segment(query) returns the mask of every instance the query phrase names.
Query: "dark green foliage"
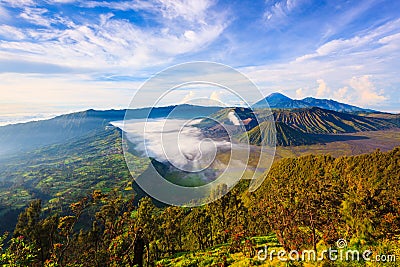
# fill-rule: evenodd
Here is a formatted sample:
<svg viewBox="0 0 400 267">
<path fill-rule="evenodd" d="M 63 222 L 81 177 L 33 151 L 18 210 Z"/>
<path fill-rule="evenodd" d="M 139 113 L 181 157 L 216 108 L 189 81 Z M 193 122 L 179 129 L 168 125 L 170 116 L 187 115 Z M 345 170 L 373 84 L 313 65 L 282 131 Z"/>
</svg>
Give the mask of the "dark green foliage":
<svg viewBox="0 0 400 267">
<path fill-rule="evenodd" d="M 157 208 L 149 197 L 142 198 L 135 207 L 135 200 L 115 190 L 104 192 L 97 190 L 70 205 L 65 214 L 45 214 L 39 200 L 33 201 L 19 216 L 14 238 L 2 257 L 3 262 L 21 262 L 33 266 L 127 266 L 161 264 L 168 266 L 226 266 L 235 261 L 231 255 L 237 253 L 246 259 L 244 265 L 257 265 L 253 258 L 261 241 L 275 247 L 281 246 L 286 250 L 318 249 L 321 244 L 328 247 L 335 246 L 335 241 L 340 238 L 347 239 L 351 248 L 367 248 L 380 253 L 399 253 L 400 219 L 400 147 L 384 154 L 379 151 L 359 156 L 335 158 L 328 156 L 307 156 L 283 159 L 274 163 L 261 188 L 252 194 L 247 191 L 248 182 L 242 181 L 232 190 L 216 201 L 205 206 L 194 208 L 173 207 Z M 227 189 L 222 186 L 214 194 L 222 195 Z M 254 238 L 254 236 L 268 236 L 263 238 Z M 197 250 L 208 250 L 204 254 Z"/>
<path fill-rule="evenodd" d="M 256 193 L 260 201 L 260 205 L 264 207 L 267 217 L 283 247 L 288 250 L 293 249 L 299 249 L 303 246 L 311 245 L 315 249 L 319 240 L 323 238 L 328 242 L 337 240 L 337 236 L 336 230 L 340 216 L 338 210 L 341 203 L 341 196 L 343 188 L 337 177 L 331 175 L 331 166 L 334 160 L 333 158 L 326 156 L 308 156 L 295 159 L 286 159 L 277 164 L 272 168 L 260 190 Z"/>
<path fill-rule="evenodd" d="M 7 233 L 0 237 L 0 265 L 3 266 L 21 267 L 30 266 L 34 266 L 35 262 L 37 262 L 37 254 L 38 250 L 32 242 L 27 242 L 23 236 L 19 236 L 11 239 L 9 242 L 9 247 L 6 249 L 4 249 L 4 245 L 3 243 L 7 237 Z"/>
<path fill-rule="evenodd" d="M 80 139 L 73 140 L 69 143 L 61 145 L 55 145 L 21 155 L 3 162 L 3 166 L 0 170 L 0 214 L 12 213 L 13 210 L 22 208 L 33 199 L 39 198 L 43 201 L 43 205 L 49 213 L 52 210 L 65 211 L 69 204 L 95 190 L 101 190 L 105 193 L 117 188 L 128 195 L 133 192 L 133 187 L 137 188 L 133 182 L 131 174 L 136 177 L 144 171 L 148 164 L 149 160 L 131 155 L 132 160 L 137 163 L 137 169 L 130 174 L 126 164 L 122 150 L 121 131 L 115 130 L 102 130 Z M 13 226 L 14 222 L 7 224 L 0 223 L 0 229 L 11 231 L 7 226 Z M 136 190 L 138 196 L 137 201 L 144 195 L 140 190 Z"/>
<path fill-rule="evenodd" d="M 348 239 L 360 238 L 369 242 L 375 242 L 379 240 L 394 238 L 400 234 L 399 228 L 400 222 L 400 185 L 400 148 L 387 153 L 377 152 L 353 157 L 344 157 L 336 159 L 328 156 L 308 156 L 292 159 L 283 159 L 273 166 L 261 188 L 256 193 L 255 199 L 257 199 L 281 243 L 286 249 L 307 247 L 311 245 L 315 248 L 319 240 L 323 240 L 326 244 L 331 244 L 340 237 Z"/>
</svg>

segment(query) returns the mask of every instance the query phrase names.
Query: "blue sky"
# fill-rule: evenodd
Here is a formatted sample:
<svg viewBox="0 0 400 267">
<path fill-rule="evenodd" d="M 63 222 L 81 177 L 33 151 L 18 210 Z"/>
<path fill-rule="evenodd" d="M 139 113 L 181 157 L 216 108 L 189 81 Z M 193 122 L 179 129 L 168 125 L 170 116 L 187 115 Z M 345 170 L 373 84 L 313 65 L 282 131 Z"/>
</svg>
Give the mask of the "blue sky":
<svg viewBox="0 0 400 267">
<path fill-rule="evenodd" d="M 88 108 L 126 108 L 135 90 L 149 77 L 169 66 L 189 61 L 214 61 L 234 67 L 254 81 L 265 95 L 278 91 L 294 98 L 310 96 L 333 99 L 360 106 L 382 110 L 399 112 L 400 52 L 400 1 L 369 0 L 361 1 L 262 0 L 258 1 L 176 0 L 135 0 L 131 1 L 77 0 L 0 0 L 0 123 L 23 118 L 39 117 Z"/>
</svg>

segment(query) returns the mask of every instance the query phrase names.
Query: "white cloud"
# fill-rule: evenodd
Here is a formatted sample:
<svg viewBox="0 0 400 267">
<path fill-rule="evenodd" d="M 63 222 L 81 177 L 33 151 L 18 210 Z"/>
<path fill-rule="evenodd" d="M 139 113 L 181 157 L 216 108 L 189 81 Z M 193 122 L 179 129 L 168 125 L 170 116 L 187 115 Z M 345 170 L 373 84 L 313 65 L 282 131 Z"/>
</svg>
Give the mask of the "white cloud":
<svg viewBox="0 0 400 267">
<path fill-rule="evenodd" d="M 0 4 L 3 4 L 7 6 L 14 7 L 20 7 L 36 5 L 35 4 L 33 0 L 0 0 Z"/>
<path fill-rule="evenodd" d="M 133 10 L 157 22 L 139 26 L 110 13 L 99 15 L 97 19 L 76 13 L 68 17 L 66 13 L 54 14 L 51 8 L 38 10 L 32 1 L 24 1 L 0 0 L 0 34 L 5 40 L 0 41 L 0 64 L 6 61 L 26 62 L 28 64 L 46 64 L 100 76 L 104 73 L 130 76 L 140 71 L 148 73 L 150 67 L 158 67 L 187 59 L 199 59 L 197 52 L 204 51 L 224 33 L 229 23 L 227 13 L 218 14 L 213 8 L 216 1 L 163 0 L 101 1 L 85 1 L 77 0 L 79 6 L 94 7 L 106 7 L 116 14 L 115 10 Z M 293 61 L 274 63 L 263 66 L 241 68 L 241 70 L 256 82 L 263 89 L 265 94 L 275 91 L 282 91 L 290 96 L 300 97 L 311 95 L 323 97 L 328 96 L 354 104 L 360 104 L 350 81 L 367 75 L 377 89 L 396 88 L 400 81 L 398 73 L 400 63 L 400 20 L 391 20 L 376 29 L 372 27 L 346 38 L 331 40 L 299 56 Z M 291 21 L 291 16 L 305 1 L 269 1 L 269 14 L 265 13 L 268 23 L 279 26 Z M 2 22 L 9 12 L 22 10 L 21 16 L 35 24 L 19 29 Z M 367 93 L 364 99 L 382 100 L 383 92 L 375 89 L 375 94 Z M 38 88 L 47 80 L 41 79 L 32 84 Z M 70 0 L 47 0 L 48 3 L 66 2 Z M 90 77 L 86 77 L 79 88 L 84 88 Z M 364 100 L 365 105 L 372 105 L 379 102 Z M 361 88 L 360 82 L 352 81 L 354 86 Z M 232 33 L 228 31 L 224 38 L 232 38 Z M 21 8 L 12 11 L 13 5 Z M 206 57 L 215 52 L 207 51 Z M 93 14 L 98 12 L 82 9 Z M 231 46 L 238 45 L 235 39 Z M 315 86 L 317 79 L 322 81 Z M 251 102 L 259 99 L 246 99 Z M 225 54 L 221 61 L 227 60 Z M 245 65 L 243 61 L 237 65 Z M 184 94 L 177 99 L 183 99 Z"/>
<path fill-rule="evenodd" d="M 170 62 L 177 56 L 201 50 L 220 36 L 226 26 L 224 15 L 219 16 L 208 8 L 212 5 L 212 1 L 196 1 L 185 7 L 186 1 L 170 2 L 154 1 L 86 2 L 92 6 L 109 4 L 109 9 L 135 9 L 150 12 L 157 21 L 158 26 L 139 27 L 125 19 L 119 19 L 110 13 L 100 14 L 97 20 L 77 19 L 82 15 L 69 16 L 63 13 L 55 14 L 50 9 L 36 8 L 31 1 L 1 1 L 0 7 L 1 21 L 6 18 L 7 10 L 1 7 L 5 2 L 9 7 L 21 7 L 20 17 L 34 25 L 18 28 L 6 24 L 0 25 L 0 64 L 29 65 L 34 67 L 21 69 L 20 73 L 0 73 L 0 91 L 1 95 L 0 106 L 9 108 L 0 110 L 0 117 L 12 111 L 20 117 L 25 119 L 28 112 L 48 114 L 62 113 L 90 108 L 106 108 L 127 107 L 133 95 L 132 90 L 139 88 L 139 84 L 135 82 L 96 81 L 96 77 L 103 73 L 140 76 L 148 67 L 157 66 Z M 48 73 L 50 66 L 71 70 L 75 73 L 86 73 L 89 75 L 76 75 L 72 74 L 54 75 Z M 47 0 L 51 4 L 71 2 L 73 1 Z M 26 74 L 26 69 L 39 74 Z M 14 66 L 9 71 L 16 71 L 20 68 Z M 154 104 L 142 102 L 142 106 Z M 15 101 L 19 106 L 15 106 Z"/>
<path fill-rule="evenodd" d="M 320 98 L 328 96 L 330 92 L 330 90 L 327 86 L 324 80 L 322 79 L 318 79 L 317 82 L 319 86 L 318 87 L 315 94 L 316 96 L 316 97 Z"/>
<path fill-rule="evenodd" d="M 92 81 L 90 76 L 73 74 L 67 75 L 33 74 L 1 73 L 0 78 L 1 82 L 0 87 L 0 92 L 1 96 L 0 103 L 0 116 L 12 112 L 24 114 L 31 112 L 40 112 L 45 113 L 64 112 L 88 109 L 89 107 L 101 109 L 112 108 L 126 108 L 134 93 L 140 84 L 137 82 L 122 82 Z"/>
<path fill-rule="evenodd" d="M 315 52 L 298 57 L 295 61 L 299 62 L 327 56 L 334 56 L 347 55 L 350 53 L 357 53 L 373 48 L 372 44 L 382 45 L 398 40 L 398 32 L 400 28 L 400 20 L 394 20 L 383 25 L 367 33 L 361 32 L 360 34 L 348 39 L 336 39 L 328 42 L 324 44 L 317 48 Z"/>
<path fill-rule="evenodd" d="M 272 1 L 272 3 L 268 3 L 271 1 L 266 1 L 267 5 L 267 7 L 264 13 L 264 21 L 266 22 L 267 26 L 269 26 L 273 28 L 285 25 L 288 23 L 291 13 L 295 11 L 295 10 L 306 2 L 308 1 L 304 0 L 283 0 L 279 1 Z"/>
<path fill-rule="evenodd" d="M 210 98 L 209 96 L 210 100 L 216 101 L 217 102 L 221 102 L 219 93 L 215 91 L 213 91 L 210 96 Z"/>
<path fill-rule="evenodd" d="M 0 22 L 6 21 L 10 19 L 10 15 L 6 9 L 7 8 L 2 7 L 1 3 L 0 6 Z"/>
<path fill-rule="evenodd" d="M 82 1 L 81 6 L 92 8 L 97 7 L 105 7 L 110 9 L 128 11 L 128 10 L 141 11 L 147 11 L 147 12 L 160 14 L 164 18 L 170 20 L 179 19 L 184 20 L 187 22 L 191 22 L 204 24 L 208 24 L 209 17 L 214 15 L 209 12 L 210 8 L 215 4 L 213 0 L 152 0 L 148 1 L 136 0 L 130 1 L 117 1 L 113 2 L 99 1 Z"/>
<path fill-rule="evenodd" d="M 393 42 L 399 43 L 400 41 L 400 33 L 396 33 L 396 34 L 389 35 L 382 38 L 377 41 L 381 44 L 391 44 Z"/>
<path fill-rule="evenodd" d="M 195 94 L 193 91 L 189 91 L 189 93 L 185 95 L 183 99 L 179 102 L 182 104 L 188 103 L 189 102 L 194 98 Z"/>
<path fill-rule="evenodd" d="M 167 119 L 156 119 L 152 120 L 128 120 L 123 123 L 113 122 L 114 125 L 123 129 L 127 134 L 128 139 L 132 142 L 136 144 L 135 149 L 147 156 L 152 157 L 160 161 L 164 162 L 168 161 L 176 167 L 188 171 L 192 171 L 199 170 L 210 165 L 214 161 L 217 149 L 222 148 L 226 149 L 231 147 L 231 143 L 226 141 L 219 141 L 203 138 L 200 129 L 187 124 L 187 120 Z"/>
<path fill-rule="evenodd" d="M 214 4 L 212 0 L 195 0 L 197 1 L 189 0 L 158 0 L 161 4 L 162 15 L 166 18 L 172 19 L 180 17 L 188 21 L 197 21 L 203 23 L 201 24 L 206 24 L 206 18 L 209 14 L 206 13 L 209 8 Z"/>
<path fill-rule="evenodd" d="M 134 1 L 119 1 L 115 2 L 97 1 L 82 1 L 80 4 L 81 6 L 90 8 L 101 7 L 105 7 L 110 9 L 126 11 L 131 10 L 137 11 L 142 10 L 150 10 L 155 8 L 155 4 L 149 1 L 140 1 L 142 0 L 137 1 L 133 0 Z"/>
<path fill-rule="evenodd" d="M 65 4 L 66 3 L 73 3 L 77 1 L 78 0 L 46 0 L 47 3 L 52 4 L 57 3 L 61 3 Z"/>
<path fill-rule="evenodd" d="M 217 19 L 209 12 L 210 17 L 205 15 L 206 10 L 212 3 L 205 0 L 203 4 L 197 3 L 191 3 L 193 10 L 182 7 L 185 1 L 162 2 L 166 6 L 163 12 L 167 12 L 171 18 L 177 16 L 192 20 L 189 25 L 177 21 L 171 22 L 163 21 L 165 30 L 161 31 L 157 28 L 142 28 L 124 19 L 117 19 L 111 14 L 101 14 L 98 20 L 90 23 L 80 24 L 60 15 L 47 14 L 49 10 L 42 8 L 25 7 L 19 16 L 34 24 L 47 27 L 43 29 L 27 28 L 15 35 L 12 41 L 4 41 L 0 43 L 0 58 L 51 64 L 72 68 L 89 68 L 99 70 L 122 71 L 126 70 L 130 72 L 134 69 L 144 68 L 169 62 L 176 56 L 191 52 L 192 53 L 203 49 L 220 36 L 226 27 L 223 16 Z M 8 34 L 14 29 L 10 27 L 3 27 L 2 34 Z M 17 42 L 15 37 L 22 37 L 24 33 L 28 38 Z M 62 24 L 67 27 L 55 28 L 55 24 Z M 177 11 L 176 15 L 172 15 L 173 10 Z"/>
<path fill-rule="evenodd" d="M 2 36 L 8 39 L 15 40 L 21 40 L 25 38 L 26 37 L 24 33 L 19 29 L 11 26 L 5 25 L 0 25 L 0 36 Z"/>
<path fill-rule="evenodd" d="M 340 88 L 336 91 L 334 93 L 333 98 L 339 101 L 341 101 L 347 103 L 353 102 L 350 95 L 349 91 L 349 87 L 347 86 L 343 86 L 345 87 Z"/>
<path fill-rule="evenodd" d="M 228 114 L 228 118 L 233 124 L 234 125 L 238 126 L 240 125 L 240 121 L 235 112 L 234 111 L 230 111 Z"/>
<path fill-rule="evenodd" d="M 354 104 L 363 107 L 367 106 L 371 106 L 379 104 L 386 100 L 383 90 L 377 90 L 375 86 L 370 79 L 371 77 L 367 75 L 353 77 L 345 82 L 345 86 L 332 91 L 325 82 L 324 80 L 318 78 L 317 82 L 319 86 L 313 89 L 306 89 L 300 88 L 295 91 L 296 98 L 300 99 L 306 96 L 313 96 L 319 98 L 334 99 L 341 102 Z"/>
<path fill-rule="evenodd" d="M 354 93 L 353 98 L 354 96 L 353 102 L 357 103 L 361 105 L 370 105 L 379 104 L 383 102 L 386 98 L 383 94 L 383 90 L 378 90 L 376 89 L 374 84 L 370 81 L 370 76 L 366 75 L 359 77 L 352 77 L 350 81 L 349 82 L 350 85 L 354 91 Z"/>
<path fill-rule="evenodd" d="M 39 8 L 25 7 L 24 10 L 19 16 L 29 22 L 40 26 L 50 27 L 51 23 L 52 23 L 51 19 L 45 18 L 43 15 L 48 12 L 48 10 L 44 8 Z"/>
<path fill-rule="evenodd" d="M 373 81 L 376 88 L 391 90 L 395 91 L 400 83 L 398 72 L 400 68 L 400 20 L 392 20 L 374 29 L 359 33 L 347 39 L 334 40 L 322 45 L 312 53 L 303 56 L 293 61 L 253 67 L 242 68 L 241 70 L 257 83 L 265 95 L 283 89 L 284 93 L 293 97 L 300 96 L 316 96 L 317 91 L 310 86 L 317 80 L 321 78 L 330 90 L 325 96 L 352 104 L 372 108 L 386 110 L 385 106 L 389 100 L 391 105 L 396 105 L 394 98 L 383 100 L 383 92 L 377 90 L 375 95 L 367 93 L 373 101 L 365 100 L 369 98 L 365 96 L 362 101 L 349 82 L 353 77 L 362 77 L 368 75 L 369 81 Z M 323 95 L 322 86 L 319 95 Z"/>
<path fill-rule="evenodd" d="M 299 99 L 304 98 L 306 95 L 306 93 L 305 93 L 303 88 L 299 88 L 295 91 L 296 95 L 296 98 Z"/>
<path fill-rule="evenodd" d="M 338 16 L 332 23 L 327 25 L 324 36 L 323 36 L 325 40 L 341 31 L 345 30 L 346 26 L 355 20 L 363 13 L 374 6 L 378 2 L 374 0 L 365 0 L 363 1 L 357 1 L 357 3 L 350 3 L 350 2 L 342 4 L 338 3 L 337 7 L 342 11 Z"/>
<path fill-rule="evenodd" d="M 269 25 L 274 24 L 282 24 L 287 17 L 287 10 L 285 2 L 284 1 L 282 2 L 277 2 L 264 13 L 264 17 Z"/>
</svg>

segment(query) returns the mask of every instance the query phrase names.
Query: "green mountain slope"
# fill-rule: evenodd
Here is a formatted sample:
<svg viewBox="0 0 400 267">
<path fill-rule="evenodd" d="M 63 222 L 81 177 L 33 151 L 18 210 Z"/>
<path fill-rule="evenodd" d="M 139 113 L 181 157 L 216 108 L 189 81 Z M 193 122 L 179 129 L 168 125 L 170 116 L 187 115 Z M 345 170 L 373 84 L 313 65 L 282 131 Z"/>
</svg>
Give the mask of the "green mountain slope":
<svg viewBox="0 0 400 267">
<path fill-rule="evenodd" d="M 51 144 L 63 143 L 72 138 L 83 136 L 95 131 L 103 129 L 111 121 L 122 120 L 126 110 L 116 110 L 102 111 L 88 110 L 86 111 L 73 113 L 56 117 L 52 119 L 40 121 L 36 121 L 0 127 L 0 148 L 1 146 L 0 156 L 21 151 L 28 151 Z"/>
<path fill-rule="evenodd" d="M 274 111 L 274 116 L 276 121 L 287 125 L 301 132 L 318 134 L 323 133 L 349 133 L 365 131 L 383 130 L 397 127 L 399 126 L 387 119 L 361 116 L 321 109 L 322 108 L 311 108 L 288 110 L 278 110 Z"/>
<path fill-rule="evenodd" d="M 100 130 L 83 137 L 73 139 L 64 144 L 50 146 L 30 152 L 19 154 L 0 161 L 0 216 L 9 217 L 17 210 L 23 207 L 32 200 L 38 198 L 42 199 L 48 209 L 63 208 L 61 203 L 68 204 L 90 192 L 97 189 L 106 192 L 118 188 L 123 192 L 130 192 L 134 190 L 139 196 L 144 194 L 138 190 L 133 183 L 122 152 L 121 133 L 118 129 L 111 130 Z M 146 169 L 149 159 L 131 156 L 137 163 L 137 170 L 132 174 L 134 178 L 138 176 Z M 0 222 L 0 229 L 7 229 L 7 224 Z"/>
<path fill-rule="evenodd" d="M 313 107 L 312 108 L 292 109 L 273 109 L 272 112 L 275 122 L 276 136 L 276 144 L 282 146 L 292 146 L 331 142 L 338 140 L 339 134 L 369 131 L 385 130 L 399 127 L 398 119 L 398 115 L 390 114 L 378 115 L 374 113 L 374 117 L 370 114 L 363 116 L 339 112 Z M 242 142 L 246 142 L 246 137 L 243 133 L 247 131 L 250 144 L 258 145 L 263 144 L 270 143 L 275 139 L 270 136 L 275 131 L 272 127 L 271 120 L 271 111 L 267 109 L 256 109 L 253 114 L 252 110 L 244 108 L 227 108 L 221 110 L 216 113 L 211 115 L 209 119 L 202 120 L 197 126 L 201 128 L 206 137 L 216 137 L 223 138 L 228 136 L 228 132 L 235 138 Z M 235 126 L 231 119 L 233 112 L 238 119 L 240 119 L 245 126 Z"/>
<path fill-rule="evenodd" d="M 104 129 L 110 122 L 123 120 L 127 110 L 110 110 L 100 111 L 90 110 L 63 115 L 47 120 L 16 124 L 0 127 L 0 158 L 4 155 L 21 151 L 28 151 L 49 145 L 68 142 L 71 138 L 82 137 L 88 134 Z M 172 106 L 152 108 L 145 108 L 129 110 L 127 114 L 129 119 L 157 118 L 169 116 L 172 118 L 189 118 L 205 116 L 216 112 L 222 108 L 216 107 L 207 107 L 187 105 L 179 105 L 177 106 Z"/>
<path fill-rule="evenodd" d="M 275 139 L 272 135 L 276 131 L 276 144 L 280 146 L 293 146 L 315 144 L 320 141 L 311 135 L 297 130 L 285 124 L 281 123 L 276 123 L 273 126 L 271 122 L 263 122 L 247 132 L 248 139 L 250 144 L 257 145 L 267 145 L 271 144 L 271 141 Z M 243 142 L 247 140 L 247 139 L 244 133 L 239 140 Z M 275 129 L 271 128 L 275 125 Z"/>
</svg>

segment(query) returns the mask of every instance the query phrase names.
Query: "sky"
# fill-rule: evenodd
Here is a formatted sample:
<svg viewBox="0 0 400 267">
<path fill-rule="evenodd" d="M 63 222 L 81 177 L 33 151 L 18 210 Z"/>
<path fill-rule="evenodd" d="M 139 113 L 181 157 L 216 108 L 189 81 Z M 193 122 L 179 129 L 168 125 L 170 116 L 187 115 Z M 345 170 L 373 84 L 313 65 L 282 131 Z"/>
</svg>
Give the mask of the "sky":
<svg viewBox="0 0 400 267">
<path fill-rule="evenodd" d="M 0 0 L 0 124 L 47 117 L 58 114 L 91 108 L 99 109 L 126 108 L 135 93 L 148 78 L 173 65 L 194 61 L 212 61 L 233 67 L 251 79 L 265 96 L 273 92 L 281 92 L 292 98 L 300 99 L 309 96 L 331 99 L 363 107 L 399 113 L 400 85 L 400 1 L 386 0 L 343 1 L 281 0 L 146 0 L 116 1 L 94 0 Z M 217 88 L 208 94 L 211 99 L 224 99 L 223 92 Z M 180 101 L 195 93 L 182 91 L 182 95 L 174 100 Z M 250 103 L 258 100 L 249 98 Z M 144 99 L 142 105 L 148 104 Z"/>
</svg>

